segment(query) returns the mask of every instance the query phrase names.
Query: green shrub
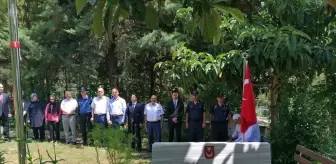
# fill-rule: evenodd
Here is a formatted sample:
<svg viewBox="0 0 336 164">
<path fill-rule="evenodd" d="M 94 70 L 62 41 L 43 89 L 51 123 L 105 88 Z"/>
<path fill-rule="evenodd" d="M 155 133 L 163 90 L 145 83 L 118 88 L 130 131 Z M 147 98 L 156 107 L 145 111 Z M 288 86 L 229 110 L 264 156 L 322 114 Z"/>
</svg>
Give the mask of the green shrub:
<svg viewBox="0 0 336 164">
<path fill-rule="evenodd" d="M 7 163 L 4 156 L 5 153 L 2 151 L 0 153 L 0 164 L 4 164 Z"/>
<path fill-rule="evenodd" d="M 108 160 L 110 164 L 129 164 L 132 159 L 132 155 L 133 149 L 131 149 L 131 143 L 134 136 L 126 133 L 126 129 L 122 129 L 110 128 L 107 129 L 101 126 L 97 125 L 96 124 L 91 134 L 93 139 L 94 143 L 93 143 L 96 148 L 97 156 L 99 155 L 96 147 L 100 147 L 105 149 L 106 151 Z M 98 156 L 97 158 L 97 163 L 100 163 Z"/>
<path fill-rule="evenodd" d="M 301 145 L 316 152 L 331 156 L 335 155 L 334 150 L 336 150 L 336 146 L 331 144 L 335 137 L 331 134 L 330 125 L 331 119 L 330 114 L 329 99 L 318 99 L 321 91 L 322 90 L 310 87 L 297 87 L 295 88 L 288 88 L 283 90 L 280 94 L 279 121 L 275 127 L 273 127 L 271 135 L 272 151 L 272 157 L 273 163 L 286 164 L 294 163 L 293 155 L 296 151 L 296 145 Z"/>
</svg>

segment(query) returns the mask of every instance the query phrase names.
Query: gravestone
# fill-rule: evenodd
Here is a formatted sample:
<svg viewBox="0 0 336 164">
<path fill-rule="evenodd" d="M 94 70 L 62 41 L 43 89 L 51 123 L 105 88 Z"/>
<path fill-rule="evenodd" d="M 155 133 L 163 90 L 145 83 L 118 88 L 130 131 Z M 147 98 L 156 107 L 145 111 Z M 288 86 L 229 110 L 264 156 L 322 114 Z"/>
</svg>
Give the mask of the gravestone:
<svg viewBox="0 0 336 164">
<path fill-rule="evenodd" d="M 271 156 L 270 145 L 269 143 L 251 142 L 242 143 L 216 142 L 201 142 L 197 143 L 191 142 L 175 142 L 171 143 L 162 142 L 158 143 L 153 143 L 152 164 L 184 164 L 182 163 L 191 164 L 271 164 Z"/>
</svg>

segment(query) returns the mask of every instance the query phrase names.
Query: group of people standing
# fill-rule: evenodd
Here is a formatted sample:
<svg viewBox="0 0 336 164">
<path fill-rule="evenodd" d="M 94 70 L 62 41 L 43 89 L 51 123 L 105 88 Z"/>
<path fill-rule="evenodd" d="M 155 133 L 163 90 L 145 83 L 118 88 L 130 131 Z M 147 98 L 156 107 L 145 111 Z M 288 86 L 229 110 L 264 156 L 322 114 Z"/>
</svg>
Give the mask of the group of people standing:
<svg viewBox="0 0 336 164">
<path fill-rule="evenodd" d="M 76 116 L 78 104 L 76 99 L 73 99 L 70 91 L 65 91 L 65 99 L 61 103 L 57 103 L 54 95 L 50 95 L 48 104 L 43 102 L 39 100 L 37 94 L 33 93 L 30 95 L 31 99 L 30 103 L 23 103 L 25 121 L 28 123 L 33 131 L 34 139 L 36 140 L 45 141 L 45 124 L 49 127 L 50 138 L 51 142 L 55 142 L 56 143 L 60 141 L 60 123 L 62 123 L 64 131 L 66 142 L 68 144 L 72 143 L 73 144 L 77 144 L 76 129 Z M 71 134 L 69 133 L 71 128 Z M 82 93 L 85 95 L 85 92 Z M 78 100 L 81 101 L 81 99 Z"/>
<path fill-rule="evenodd" d="M 141 142 L 141 129 L 145 128 L 148 134 L 148 151 L 151 152 L 153 142 L 161 142 L 161 134 L 163 123 L 163 115 L 168 116 L 169 142 L 173 142 L 175 137 L 177 142 L 181 142 L 181 134 L 184 117 L 185 114 L 185 128 L 189 130 L 189 142 L 201 142 L 204 138 L 204 130 L 206 127 L 206 113 L 204 103 L 199 100 L 199 94 L 197 90 L 192 91 L 192 100 L 188 102 L 185 109 L 183 100 L 179 97 L 179 91 L 175 89 L 171 91 L 171 99 L 168 103 L 164 112 L 162 105 L 157 102 L 157 98 L 154 94 L 150 98 L 150 103 L 146 104 L 138 102 L 136 94 L 131 94 L 131 100 L 127 105 L 125 100 L 119 96 L 119 92 L 117 88 L 112 88 L 112 98 L 105 96 L 103 88 L 98 88 L 97 93 L 97 97 L 93 98 L 87 95 L 87 88 L 81 87 L 81 95 L 77 100 L 73 98 L 70 91 L 66 91 L 65 98 L 60 104 L 56 102 L 55 96 L 51 95 L 47 104 L 40 102 L 36 93 L 31 93 L 31 102 L 24 104 L 24 115 L 33 130 L 34 138 L 41 141 L 45 140 L 44 128 L 46 123 L 49 127 L 51 142 L 59 142 L 60 138 L 60 123 L 62 123 L 65 135 L 65 140 L 67 144 L 77 144 L 76 127 L 76 115 L 79 114 L 81 135 L 82 134 L 83 145 L 88 145 L 88 139 L 87 134 L 92 128 L 93 124 L 101 124 L 107 128 L 111 126 L 115 128 L 122 126 L 128 126 L 128 132 L 135 135 L 135 139 L 132 143 L 132 147 L 140 151 L 142 147 Z M 217 103 L 212 106 L 210 110 L 210 125 L 213 141 L 229 141 L 228 128 L 229 119 L 233 117 L 226 98 L 221 92 L 217 96 Z M 7 96 L 3 92 L 3 87 L 0 83 L 0 118 L 6 128 L 6 118 L 10 117 L 10 109 L 7 109 L 5 103 Z M 239 114 L 234 114 L 233 119 L 238 126 L 234 132 L 232 137 L 238 140 L 242 138 L 239 127 Z M 252 141 L 260 141 L 260 136 L 259 127 L 256 127 L 250 130 L 254 133 Z M 8 138 L 8 129 L 5 128 L 4 133 L 5 138 Z"/>
<path fill-rule="evenodd" d="M 87 90 L 84 86 L 81 89 L 81 95 L 77 100 L 73 98 L 70 91 L 65 91 L 65 99 L 60 104 L 55 102 L 55 96 L 51 95 L 49 98 L 49 103 L 45 104 L 43 102 L 39 101 L 36 93 L 31 93 L 31 102 L 23 106 L 25 110 L 24 114 L 33 131 L 35 141 L 36 140 L 45 140 L 44 128 L 46 123 L 49 128 L 51 142 L 59 142 L 60 138 L 60 123 L 62 123 L 65 137 L 65 142 L 68 144 L 77 144 L 77 137 L 76 124 L 77 114 L 79 114 L 80 129 L 82 135 L 83 145 L 88 145 L 88 131 L 92 130 L 92 125 L 95 123 L 104 125 L 106 128 L 109 124 L 115 126 L 114 124 L 122 125 L 124 119 L 124 112 L 126 108 L 126 101 L 119 96 L 119 91 L 115 88 L 112 90 L 113 98 L 109 99 L 108 97 L 104 96 L 104 92 L 103 88 L 98 88 L 97 97 L 93 98 L 87 95 Z"/>
</svg>

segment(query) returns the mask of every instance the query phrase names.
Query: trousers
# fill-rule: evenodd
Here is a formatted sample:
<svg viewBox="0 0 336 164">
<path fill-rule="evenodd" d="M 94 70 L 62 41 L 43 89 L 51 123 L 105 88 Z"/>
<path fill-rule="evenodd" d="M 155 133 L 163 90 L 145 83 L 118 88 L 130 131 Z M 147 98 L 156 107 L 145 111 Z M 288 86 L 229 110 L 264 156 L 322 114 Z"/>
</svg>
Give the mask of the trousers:
<svg viewBox="0 0 336 164">
<path fill-rule="evenodd" d="M 51 141 L 59 141 L 60 139 L 60 131 L 59 122 L 54 121 L 50 121 L 49 123 L 48 121 L 49 129 L 50 137 Z"/>
<path fill-rule="evenodd" d="M 32 127 L 33 131 L 34 139 L 37 140 L 44 141 L 45 137 L 45 129 L 43 124 L 41 127 Z"/>
<path fill-rule="evenodd" d="M 87 135 L 90 130 L 91 132 L 92 126 L 92 124 L 90 120 L 91 118 L 91 113 L 83 113 L 81 114 L 80 115 L 80 126 L 83 142 L 84 145 L 88 144 L 87 143 Z"/>
<path fill-rule="evenodd" d="M 169 142 L 173 142 L 174 138 L 175 135 L 176 137 L 176 142 L 181 142 L 181 135 L 182 123 L 178 122 L 179 123 L 175 123 L 171 121 L 168 124 L 169 138 Z"/>
<path fill-rule="evenodd" d="M 204 135 L 204 130 L 202 126 L 202 122 L 196 122 L 190 121 L 189 124 L 189 141 L 192 142 L 199 142 L 203 141 Z"/>
<path fill-rule="evenodd" d="M 2 114 L 0 116 L 0 120 L 2 124 L 1 124 L 3 127 L 3 135 L 5 139 L 9 139 L 9 123 L 8 116 L 6 116 L 2 111 Z"/>
<path fill-rule="evenodd" d="M 223 142 L 228 140 L 228 124 L 226 123 L 218 123 L 214 122 L 213 124 L 212 122 L 212 135 L 213 141 L 221 141 Z"/>
<path fill-rule="evenodd" d="M 62 115 L 62 119 L 63 127 L 65 135 L 65 138 L 67 143 L 71 142 L 76 143 L 77 139 L 76 132 L 76 117 L 75 115 L 65 116 L 67 115 Z M 69 131 L 71 128 L 71 135 L 70 137 L 70 133 Z"/>
<path fill-rule="evenodd" d="M 147 122 L 148 141 L 149 144 L 148 149 L 151 153 L 152 149 L 152 145 L 154 142 L 154 138 L 155 140 L 155 142 L 161 142 L 161 125 L 160 121 L 156 122 Z"/>
<path fill-rule="evenodd" d="M 133 148 L 135 148 L 140 151 L 142 147 L 141 138 L 141 129 L 140 124 L 132 123 L 130 123 L 128 127 L 128 133 L 134 135 L 135 135 L 135 137 L 132 141 L 131 146 Z"/>
</svg>

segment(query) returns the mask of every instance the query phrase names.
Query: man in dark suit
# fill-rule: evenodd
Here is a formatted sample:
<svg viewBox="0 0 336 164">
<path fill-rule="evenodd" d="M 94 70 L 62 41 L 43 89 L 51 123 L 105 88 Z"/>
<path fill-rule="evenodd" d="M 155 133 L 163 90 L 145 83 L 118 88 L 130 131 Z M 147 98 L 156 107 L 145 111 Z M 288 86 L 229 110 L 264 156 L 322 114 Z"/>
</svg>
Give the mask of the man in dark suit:
<svg viewBox="0 0 336 164">
<path fill-rule="evenodd" d="M 181 142 L 181 134 L 182 120 L 184 109 L 184 105 L 182 99 L 179 98 L 179 94 L 178 89 L 174 89 L 171 94 L 172 96 L 172 100 L 168 102 L 167 109 L 167 113 L 169 117 L 168 119 L 169 137 L 169 142 L 173 142 L 174 136 L 174 130 L 176 135 L 176 140 L 177 142 Z"/>
<path fill-rule="evenodd" d="M 142 103 L 138 102 L 137 103 L 137 98 L 135 94 L 132 94 L 131 99 L 131 101 L 127 106 L 125 114 L 125 125 L 128 126 L 128 133 L 135 134 L 135 139 L 132 143 L 132 148 L 135 148 L 135 141 L 137 144 L 136 150 L 138 151 L 141 151 L 142 146 L 141 145 L 141 135 L 140 133 L 144 117 L 144 106 Z"/>
<path fill-rule="evenodd" d="M 4 87 L 1 83 L 0 86 L 0 120 L 2 124 L 4 130 L 3 131 L 4 138 L 7 142 L 9 139 L 9 122 L 8 118 L 12 117 L 11 116 L 11 112 L 9 100 L 9 96 L 8 95 L 4 93 Z"/>
</svg>

